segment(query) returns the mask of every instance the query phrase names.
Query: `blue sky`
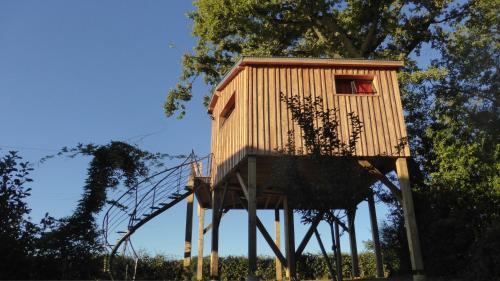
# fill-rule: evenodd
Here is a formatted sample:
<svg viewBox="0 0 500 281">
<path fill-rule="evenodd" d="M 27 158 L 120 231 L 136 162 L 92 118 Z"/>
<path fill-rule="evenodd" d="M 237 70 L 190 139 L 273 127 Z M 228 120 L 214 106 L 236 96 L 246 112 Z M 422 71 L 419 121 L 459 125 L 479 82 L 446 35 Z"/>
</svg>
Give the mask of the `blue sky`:
<svg viewBox="0 0 500 281">
<path fill-rule="evenodd" d="M 191 23 L 185 13 L 193 9 L 189 1 L 89 1 L 34 1 L 2 0 L 0 4 L 0 119 L 2 126 L 0 137 L 0 155 L 9 150 L 18 150 L 25 159 L 34 163 L 32 195 L 29 200 L 33 221 L 39 221 L 47 211 L 54 217 L 70 215 L 80 197 L 89 158 L 56 158 L 42 164 L 36 162 L 42 157 L 55 152 L 63 146 L 75 146 L 78 142 L 104 144 L 112 140 L 126 140 L 148 150 L 174 154 L 187 153 L 194 149 L 198 155 L 208 155 L 210 144 L 210 121 L 200 99 L 209 89 L 199 82 L 194 85 L 195 98 L 188 106 L 188 115 L 182 120 L 164 117 L 162 106 L 168 88 L 174 87 L 181 70 L 180 61 L 181 53 L 192 49 L 196 40 L 191 35 Z M 153 253 L 161 253 L 175 257 L 181 257 L 183 250 L 185 206 L 184 202 L 156 218 L 137 233 L 133 238 L 135 247 Z M 231 211 L 222 219 L 220 233 L 220 255 L 246 255 L 247 217 L 243 211 Z M 366 203 L 361 203 L 356 221 L 358 248 L 363 249 L 363 240 L 372 239 Z M 269 231 L 273 232 L 273 212 L 260 211 L 259 215 Z M 271 255 L 271 251 L 259 233 L 258 255 Z M 300 243 L 306 228 L 299 223 L 296 216 L 296 245 Z M 379 204 L 377 208 L 380 226 L 387 209 Z M 312 240 L 306 251 L 320 252 L 316 241 Z M 349 252 L 347 234 L 342 237 L 342 251 Z M 320 232 L 330 241 L 327 225 L 320 225 Z M 210 235 L 205 239 L 205 253 L 209 253 Z M 205 220 L 210 222 L 210 211 Z M 176 48 L 169 48 L 169 44 L 175 44 Z"/>
</svg>

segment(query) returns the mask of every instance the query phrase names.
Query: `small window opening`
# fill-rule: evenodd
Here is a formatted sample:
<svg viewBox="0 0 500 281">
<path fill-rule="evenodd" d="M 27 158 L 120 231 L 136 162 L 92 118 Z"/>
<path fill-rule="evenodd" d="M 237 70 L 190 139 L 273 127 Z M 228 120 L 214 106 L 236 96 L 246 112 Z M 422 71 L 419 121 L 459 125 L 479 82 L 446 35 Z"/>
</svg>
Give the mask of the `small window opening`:
<svg viewBox="0 0 500 281">
<path fill-rule="evenodd" d="M 376 94 L 375 88 L 373 85 L 373 78 L 359 77 L 360 78 L 354 77 L 336 77 L 335 80 L 336 94 Z"/>
<path fill-rule="evenodd" d="M 235 108 L 235 95 L 233 92 L 233 94 L 226 104 L 220 115 L 220 126 L 222 127 L 226 121 L 231 115 L 233 112 Z"/>
</svg>

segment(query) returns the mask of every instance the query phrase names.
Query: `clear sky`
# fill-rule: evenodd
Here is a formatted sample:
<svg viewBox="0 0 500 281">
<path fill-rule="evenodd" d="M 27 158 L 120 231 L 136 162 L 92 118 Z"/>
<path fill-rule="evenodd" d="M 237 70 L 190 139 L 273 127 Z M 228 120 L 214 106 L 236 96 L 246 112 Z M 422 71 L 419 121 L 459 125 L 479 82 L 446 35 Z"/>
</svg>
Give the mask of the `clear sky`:
<svg viewBox="0 0 500 281">
<path fill-rule="evenodd" d="M 81 195 L 89 158 L 55 158 L 43 164 L 36 164 L 41 157 L 55 152 L 63 146 L 75 146 L 78 142 L 104 144 L 112 140 L 126 140 L 148 150 L 174 154 L 187 153 L 194 149 L 198 155 L 208 155 L 210 144 L 210 122 L 200 97 L 208 91 L 208 87 L 199 82 L 194 85 L 195 100 L 189 104 L 188 114 L 183 120 L 167 119 L 163 113 L 162 104 L 169 88 L 174 87 L 181 70 L 180 61 L 182 52 L 192 49 L 196 41 L 191 35 L 191 21 L 185 16 L 192 8 L 190 1 L 181 0 L 157 1 L 100 1 L 94 0 L 78 1 L 66 0 L 34 1 L 1 0 L 0 8 L 0 155 L 9 150 L 18 150 L 25 159 L 34 163 L 32 195 L 29 200 L 33 220 L 38 222 L 46 212 L 55 217 L 70 215 Z M 153 253 L 161 253 L 180 258 L 183 253 L 185 202 L 181 202 L 138 231 L 133 238 L 135 247 Z M 247 255 L 247 217 L 243 211 L 231 211 L 222 219 L 220 231 L 220 255 Z M 372 239 L 366 203 L 362 203 L 359 207 L 356 225 L 358 248 L 363 251 L 363 240 Z M 260 210 L 259 215 L 269 231 L 273 233 L 273 212 Z M 259 233 L 258 255 L 271 255 L 271 251 Z M 300 243 L 306 228 L 299 223 L 296 216 L 296 245 Z M 327 225 L 320 225 L 320 231 L 326 239 L 327 248 L 331 246 Z M 386 208 L 378 203 L 377 208 L 380 225 L 385 216 Z M 305 251 L 319 253 L 319 247 L 314 239 Z M 347 235 L 343 235 L 341 245 L 344 252 L 349 252 Z M 209 253 L 210 235 L 205 239 L 205 253 Z M 210 222 L 211 213 L 207 211 L 206 222 Z M 169 48 L 169 44 L 175 44 L 176 48 Z M 193 242 L 197 238 L 194 231 Z"/>
</svg>

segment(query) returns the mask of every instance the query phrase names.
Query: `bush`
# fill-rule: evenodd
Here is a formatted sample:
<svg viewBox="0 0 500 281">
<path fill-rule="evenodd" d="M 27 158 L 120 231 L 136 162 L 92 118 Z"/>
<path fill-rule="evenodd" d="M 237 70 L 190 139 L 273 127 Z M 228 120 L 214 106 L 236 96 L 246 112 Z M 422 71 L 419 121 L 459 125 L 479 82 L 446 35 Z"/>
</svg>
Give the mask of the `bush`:
<svg viewBox="0 0 500 281">
<path fill-rule="evenodd" d="M 183 280 L 183 275 L 182 260 L 176 260 L 163 255 L 150 256 L 146 255 L 142 255 L 138 263 L 136 280 Z M 299 279 L 304 280 L 327 279 L 331 278 L 327 265 L 322 255 L 318 254 L 305 253 L 297 259 L 297 275 Z M 248 262 L 246 257 L 240 256 L 219 257 L 219 270 L 220 280 L 247 280 Z M 275 280 L 275 262 L 274 257 L 264 256 L 259 256 L 257 262 L 257 276 L 263 280 Z M 374 254 L 370 252 L 359 253 L 359 260 L 361 277 L 374 277 L 376 272 Z M 115 261 L 114 274 L 115 279 L 125 279 L 126 264 L 128 264 L 128 277 L 130 280 L 133 273 L 134 260 L 121 257 L 117 257 Z M 348 254 L 342 254 L 343 264 L 342 269 L 344 277 L 348 278 L 352 277 L 351 270 L 351 259 Z M 203 280 L 209 280 L 209 271 L 210 257 L 204 257 L 203 262 Z M 191 279 L 196 281 L 197 257 L 193 256 L 190 269 Z M 333 261 L 333 255 L 328 256 Z"/>
</svg>

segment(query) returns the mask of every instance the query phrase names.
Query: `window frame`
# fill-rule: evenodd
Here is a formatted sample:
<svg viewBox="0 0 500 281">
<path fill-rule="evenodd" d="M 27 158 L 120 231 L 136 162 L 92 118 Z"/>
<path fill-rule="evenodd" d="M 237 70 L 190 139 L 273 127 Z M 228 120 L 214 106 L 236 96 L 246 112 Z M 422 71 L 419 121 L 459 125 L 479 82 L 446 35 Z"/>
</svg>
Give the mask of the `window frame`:
<svg viewBox="0 0 500 281">
<path fill-rule="evenodd" d="M 341 74 L 339 75 L 334 75 L 333 86 L 335 95 L 351 96 L 368 97 L 379 96 L 380 94 L 379 88 L 377 82 L 376 75 L 357 75 L 355 74 L 351 75 L 347 75 Z M 373 92 L 358 92 L 354 89 L 356 88 L 355 81 L 371 81 L 372 85 Z M 339 92 L 337 88 L 337 80 L 350 80 L 351 86 L 351 93 Z"/>
<path fill-rule="evenodd" d="M 219 127 L 222 128 L 228 119 L 233 115 L 236 108 L 236 94 L 234 91 L 231 96 L 226 103 L 221 111 L 220 115 L 219 116 Z"/>
</svg>

